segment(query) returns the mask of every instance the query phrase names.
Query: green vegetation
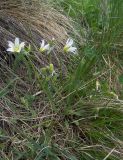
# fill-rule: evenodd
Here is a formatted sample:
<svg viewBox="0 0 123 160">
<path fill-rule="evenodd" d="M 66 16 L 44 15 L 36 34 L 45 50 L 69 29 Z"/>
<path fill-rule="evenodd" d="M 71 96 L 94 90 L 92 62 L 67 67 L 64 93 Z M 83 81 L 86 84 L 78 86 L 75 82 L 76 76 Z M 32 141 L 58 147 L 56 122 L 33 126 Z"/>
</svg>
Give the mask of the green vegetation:
<svg viewBox="0 0 123 160">
<path fill-rule="evenodd" d="M 29 57 L 30 48 L 25 48 L 25 54 L 16 54 L 16 58 L 11 67 L 5 66 L 2 62 L 0 69 L 0 160 L 84 160 L 123 160 L 123 154 L 123 94 L 122 90 L 123 80 L 123 76 L 122 72 L 123 66 L 123 60 L 122 56 L 123 48 L 123 8 L 123 0 L 117 0 L 50 0 L 51 5 L 60 10 L 71 19 L 77 33 L 76 35 L 71 35 L 75 41 L 78 49 L 78 55 L 66 53 L 69 63 L 65 62 L 67 67 L 67 71 L 62 68 L 64 61 L 60 58 L 60 67 L 58 68 L 54 65 L 50 64 L 39 69 L 35 61 L 36 58 L 33 53 Z M 52 71 L 55 71 L 55 76 L 49 76 Z M 49 63 L 51 62 L 51 58 L 48 54 Z M 80 37 L 80 41 L 78 41 L 78 37 Z"/>
</svg>

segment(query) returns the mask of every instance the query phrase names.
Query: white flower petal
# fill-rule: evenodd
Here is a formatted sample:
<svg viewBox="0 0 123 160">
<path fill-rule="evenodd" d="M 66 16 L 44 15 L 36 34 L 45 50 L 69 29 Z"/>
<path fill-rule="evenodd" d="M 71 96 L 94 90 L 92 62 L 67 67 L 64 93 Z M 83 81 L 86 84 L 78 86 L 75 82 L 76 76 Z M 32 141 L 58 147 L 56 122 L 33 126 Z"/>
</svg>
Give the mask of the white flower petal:
<svg viewBox="0 0 123 160">
<path fill-rule="evenodd" d="M 50 45 L 48 44 L 44 46 L 44 50 L 49 50 L 50 49 Z"/>
<path fill-rule="evenodd" d="M 8 48 L 7 51 L 10 52 L 14 52 L 13 48 Z"/>
<path fill-rule="evenodd" d="M 71 47 L 73 44 L 73 40 L 72 39 L 68 39 L 66 45 L 68 46 L 66 47 Z"/>
<path fill-rule="evenodd" d="M 25 44 L 25 42 L 22 42 L 20 45 L 21 48 L 24 48 Z"/>
<path fill-rule="evenodd" d="M 70 52 L 74 52 L 78 49 L 75 47 L 70 47 L 69 50 Z"/>
<path fill-rule="evenodd" d="M 66 44 L 68 44 L 70 40 L 70 38 L 68 39 L 67 40 Z"/>
<path fill-rule="evenodd" d="M 14 43 L 10 41 L 8 41 L 8 46 L 10 47 L 14 47 Z"/>
<path fill-rule="evenodd" d="M 19 38 L 15 38 L 15 45 L 19 45 Z"/>
<path fill-rule="evenodd" d="M 45 43 L 44 39 L 43 41 L 42 39 L 41 48 L 43 48 L 45 44 Z"/>
<path fill-rule="evenodd" d="M 55 73 L 55 69 L 51 74 L 51 76 L 54 76 L 56 72 Z"/>
</svg>

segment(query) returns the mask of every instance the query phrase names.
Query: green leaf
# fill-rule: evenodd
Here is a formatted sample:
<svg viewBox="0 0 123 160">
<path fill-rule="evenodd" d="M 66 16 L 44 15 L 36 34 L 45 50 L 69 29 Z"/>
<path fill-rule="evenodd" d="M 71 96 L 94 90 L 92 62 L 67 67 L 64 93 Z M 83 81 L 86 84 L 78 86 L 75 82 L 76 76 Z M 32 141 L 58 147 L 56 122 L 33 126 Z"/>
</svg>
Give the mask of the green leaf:
<svg viewBox="0 0 123 160">
<path fill-rule="evenodd" d="M 13 79 L 15 80 L 10 81 L 6 87 L 1 90 L 0 91 L 0 98 L 4 97 L 6 95 L 10 92 L 10 88 L 12 85 L 18 78 Z"/>
<path fill-rule="evenodd" d="M 123 75 L 120 75 L 119 78 L 118 78 L 120 83 L 123 84 Z"/>
</svg>

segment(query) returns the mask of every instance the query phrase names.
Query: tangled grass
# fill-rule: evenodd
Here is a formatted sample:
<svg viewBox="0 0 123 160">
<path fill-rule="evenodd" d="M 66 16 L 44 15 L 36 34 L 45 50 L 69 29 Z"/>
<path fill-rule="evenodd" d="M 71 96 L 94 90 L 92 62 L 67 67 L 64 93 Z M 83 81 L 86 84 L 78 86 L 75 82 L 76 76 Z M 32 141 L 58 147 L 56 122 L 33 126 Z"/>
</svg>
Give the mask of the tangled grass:
<svg viewBox="0 0 123 160">
<path fill-rule="evenodd" d="M 3 160 L 86 160 L 123 160 L 123 116 L 122 85 L 123 81 L 122 70 L 122 29 L 120 30 L 122 22 L 122 11 L 119 7 L 123 5 L 122 0 L 116 3 L 112 0 L 109 4 L 110 12 L 107 12 L 109 20 L 105 21 L 105 11 L 99 10 L 99 6 L 99 1 L 83 0 L 84 10 L 79 6 L 82 6 L 81 0 L 77 4 L 75 0 L 60 1 L 54 0 L 55 3 L 61 5 L 67 14 L 79 23 L 79 20 L 84 17 L 84 22 L 77 25 L 79 33 L 83 36 L 82 28 L 87 29 L 86 43 L 83 47 L 80 40 L 78 50 L 79 54 L 76 56 L 65 54 L 60 49 L 61 55 L 59 68 L 55 63 L 54 59 L 50 60 L 55 66 L 55 70 L 58 75 L 55 79 L 53 78 L 49 79 L 45 78 L 40 74 L 42 68 L 49 64 L 49 62 L 45 62 L 41 57 L 47 58 L 48 55 L 42 54 L 36 50 L 32 49 L 29 57 L 21 56 L 16 56 L 11 66 L 8 66 L 2 59 L 0 69 L 0 159 Z M 1 2 L 1 10 L 7 11 L 12 7 L 13 8 L 9 15 L 18 22 L 14 24 L 14 29 L 10 24 L 11 32 L 6 28 L 3 28 L 6 32 L 0 32 L 1 37 L 5 37 L 0 43 L 3 49 L 2 54 L 6 51 L 7 39 L 12 41 L 16 36 L 36 47 L 40 42 L 39 36 L 49 41 L 53 36 L 57 41 L 56 46 L 63 48 L 64 42 L 68 36 L 69 22 L 65 23 L 61 28 L 61 19 L 58 12 L 52 9 L 52 13 L 48 5 L 48 11 L 42 4 L 41 9 L 46 17 L 40 21 L 40 8 L 35 11 L 36 4 L 34 3 L 32 8 L 27 7 L 33 4 L 24 3 L 25 8 L 21 7 L 18 1 L 18 6 L 14 5 L 14 1 L 10 2 L 11 7 L 5 9 L 6 4 L 11 1 Z M 28 23 L 30 24 L 34 38 L 27 36 L 28 32 Z M 53 26 L 46 25 L 43 30 L 39 30 L 39 25 L 43 26 L 47 21 L 51 23 L 53 21 Z M 6 21 L 8 12 L 4 12 L 4 18 L 0 19 L 1 24 Z M 20 10 L 26 11 L 30 18 L 27 22 L 27 18 Z M 62 68 L 65 63 L 68 72 L 65 74 Z M 22 24 L 24 24 L 25 30 L 22 30 L 23 34 L 19 33 Z M 112 21 L 112 17 L 115 12 L 115 16 L 121 17 Z M 28 13 L 33 8 L 34 12 Z M 59 49 L 57 49 L 56 53 L 59 54 Z M 16 18 L 15 10 L 18 16 Z M 16 30 L 16 25 L 19 30 Z"/>
</svg>

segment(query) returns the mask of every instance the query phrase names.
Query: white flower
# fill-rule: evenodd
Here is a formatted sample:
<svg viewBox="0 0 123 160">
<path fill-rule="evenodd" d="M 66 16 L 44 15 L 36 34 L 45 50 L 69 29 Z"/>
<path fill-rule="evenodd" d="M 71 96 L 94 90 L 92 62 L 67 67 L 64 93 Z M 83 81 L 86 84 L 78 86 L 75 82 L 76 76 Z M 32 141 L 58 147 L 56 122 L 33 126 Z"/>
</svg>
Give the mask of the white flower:
<svg viewBox="0 0 123 160">
<path fill-rule="evenodd" d="M 69 38 L 66 43 L 66 44 L 63 49 L 65 53 L 66 52 L 71 52 L 75 54 L 76 54 L 77 48 L 75 47 L 73 47 L 73 43 L 74 43 L 72 39 Z"/>
<path fill-rule="evenodd" d="M 43 39 L 39 50 L 41 51 L 39 52 L 44 52 L 50 50 L 50 45 L 48 44 L 45 45 L 45 41 Z"/>
<path fill-rule="evenodd" d="M 20 44 L 19 38 L 15 38 L 15 42 L 14 43 L 10 41 L 8 41 L 8 46 L 10 47 L 6 50 L 9 52 L 11 52 L 20 53 L 23 48 L 24 48 L 25 44 L 25 42 L 21 42 Z"/>
</svg>

